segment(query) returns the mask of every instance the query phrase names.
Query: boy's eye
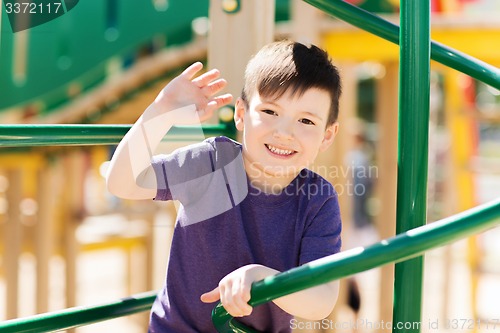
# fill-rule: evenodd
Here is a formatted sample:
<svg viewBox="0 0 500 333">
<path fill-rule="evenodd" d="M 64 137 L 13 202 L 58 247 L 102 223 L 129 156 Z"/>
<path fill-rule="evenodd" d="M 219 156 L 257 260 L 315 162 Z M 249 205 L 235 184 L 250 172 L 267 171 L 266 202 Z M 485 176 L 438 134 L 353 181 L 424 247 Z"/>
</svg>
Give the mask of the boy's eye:
<svg viewBox="0 0 500 333">
<path fill-rule="evenodd" d="M 302 123 L 308 125 L 314 125 L 316 124 L 312 121 L 306 118 L 303 118 L 299 120 Z"/>
<path fill-rule="evenodd" d="M 262 112 L 270 115 L 277 115 L 276 112 L 273 111 L 268 109 L 264 109 L 263 111 L 262 109 Z"/>
</svg>

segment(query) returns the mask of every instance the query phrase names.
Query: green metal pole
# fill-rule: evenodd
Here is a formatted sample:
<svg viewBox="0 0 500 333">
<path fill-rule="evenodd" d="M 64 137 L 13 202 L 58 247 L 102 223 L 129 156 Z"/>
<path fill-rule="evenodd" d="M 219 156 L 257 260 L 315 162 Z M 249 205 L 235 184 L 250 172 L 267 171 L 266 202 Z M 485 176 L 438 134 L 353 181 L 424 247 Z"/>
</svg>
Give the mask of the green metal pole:
<svg viewBox="0 0 500 333">
<path fill-rule="evenodd" d="M 70 146 L 93 145 L 111 145 L 118 144 L 126 133 L 130 129 L 131 125 L 107 125 L 61 124 L 14 124 L 10 125 L 0 125 L 0 147 L 23 147 L 46 146 Z M 235 136 L 235 129 L 233 123 L 220 123 L 222 124 L 197 126 L 175 126 L 166 134 L 165 139 L 171 141 L 179 141 L 198 140 L 202 129 L 204 136 L 225 135 L 231 137 Z"/>
<path fill-rule="evenodd" d="M 52 313 L 45 313 L 25 318 L 9 320 L 0 323 L 0 333 L 43 333 L 60 331 L 111 319 L 149 310 L 157 294 L 157 291 L 150 291 L 96 306 L 89 307 L 83 306 L 70 308 Z"/>
<path fill-rule="evenodd" d="M 428 151 L 428 133 L 430 90 L 430 7 L 429 0 L 416 1 L 412 0 L 402 0 L 400 10 L 400 59 L 399 84 L 398 160 L 397 210 L 396 214 L 397 218 L 396 233 L 399 234 L 424 225 L 426 221 L 426 206 Z M 397 264 L 395 270 L 393 322 L 393 332 L 420 332 L 423 267 L 423 256 Z"/>
</svg>

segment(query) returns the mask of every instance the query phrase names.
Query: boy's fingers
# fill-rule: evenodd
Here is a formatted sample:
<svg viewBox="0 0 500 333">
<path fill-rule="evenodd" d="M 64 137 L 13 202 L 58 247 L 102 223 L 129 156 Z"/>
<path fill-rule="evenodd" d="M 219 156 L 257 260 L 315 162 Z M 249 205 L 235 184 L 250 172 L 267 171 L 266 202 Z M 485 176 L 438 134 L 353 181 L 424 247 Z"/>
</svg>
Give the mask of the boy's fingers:
<svg viewBox="0 0 500 333">
<path fill-rule="evenodd" d="M 212 303 L 217 301 L 221 298 L 220 297 L 219 287 L 216 287 L 216 288 L 209 292 L 205 293 L 200 296 L 200 300 L 205 303 Z"/>
<path fill-rule="evenodd" d="M 227 85 L 227 81 L 224 79 L 219 79 L 217 80 L 212 82 L 207 85 L 203 88 L 203 91 L 206 97 L 211 96 L 219 92 Z"/>
<path fill-rule="evenodd" d="M 209 71 L 192 80 L 192 82 L 198 86 L 200 88 L 202 88 L 206 86 L 212 81 L 216 79 L 220 76 L 220 72 L 216 69 L 213 69 Z"/>
<path fill-rule="evenodd" d="M 214 102 L 216 103 L 216 107 L 220 107 L 230 103 L 233 99 L 233 97 L 231 94 L 227 93 L 216 97 L 212 99 L 212 100 L 209 104 L 212 102 Z"/>
<path fill-rule="evenodd" d="M 247 293 L 245 289 L 240 289 L 237 284 L 234 284 L 233 287 L 232 293 L 233 293 L 232 297 L 233 297 L 234 306 L 237 310 L 239 316 L 244 316 L 248 315 L 252 312 L 252 308 L 248 303 L 249 297 L 247 297 L 246 293 Z"/>
<path fill-rule="evenodd" d="M 209 101 L 204 110 L 205 114 L 210 115 L 216 110 L 221 107 L 228 104 L 232 101 L 233 98 L 231 94 L 227 94 L 219 96 L 218 96 Z"/>
<path fill-rule="evenodd" d="M 203 122 L 211 118 L 213 115 L 215 108 L 207 107 L 205 109 L 201 110 L 198 111 L 198 115 L 200 123 L 201 122 Z"/>
<path fill-rule="evenodd" d="M 188 79 L 192 79 L 197 72 L 203 68 L 203 64 L 200 62 L 195 62 L 184 70 L 181 74 L 180 76 L 183 76 L 187 78 Z"/>
<path fill-rule="evenodd" d="M 231 286 L 227 286 L 221 290 L 221 302 L 225 309 L 233 316 L 237 315 L 237 313 L 235 313 L 235 304 L 232 302 L 234 301 L 232 297 L 232 290 Z"/>
</svg>

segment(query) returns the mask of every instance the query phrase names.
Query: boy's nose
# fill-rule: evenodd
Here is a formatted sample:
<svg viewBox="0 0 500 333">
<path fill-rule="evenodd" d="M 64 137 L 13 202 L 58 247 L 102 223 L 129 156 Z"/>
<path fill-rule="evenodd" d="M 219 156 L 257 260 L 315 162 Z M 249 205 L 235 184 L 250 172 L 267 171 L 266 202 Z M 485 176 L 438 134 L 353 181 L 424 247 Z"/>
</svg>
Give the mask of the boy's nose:
<svg viewBox="0 0 500 333">
<path fill-rule="evenodd" d="M 286 120 L 282 120 L 277 125 L 273 134 L 275 138 L 283 140 L 289 140 L 293 139 L 293 122 L 291 121 Z"/>
</svg>

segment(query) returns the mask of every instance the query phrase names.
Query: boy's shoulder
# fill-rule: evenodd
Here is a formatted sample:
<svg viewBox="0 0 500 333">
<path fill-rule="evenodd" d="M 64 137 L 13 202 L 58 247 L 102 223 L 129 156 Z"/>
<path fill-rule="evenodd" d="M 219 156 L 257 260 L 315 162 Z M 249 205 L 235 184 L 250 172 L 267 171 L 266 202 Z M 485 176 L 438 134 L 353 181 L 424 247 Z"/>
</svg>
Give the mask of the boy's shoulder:
<svg viewBox="0 0 500 333">
<path fill-rule="evenodd" d="M 236 160 L 243 166 L 242 153 L 242 147 L 240 143 L 227 137 L 223 136 L 217 136 L 208 138 L 204 141 L 211 146 L 212 154 L 212 159 L 215 164 L 214 167 L 217 169 L 225 167 L 231 164 Z"/>
<path fill-rule="evenodd" d="M 241 143 L 238 142 L 228 137 L 224 136 L 213 136 L 215 137 L 210 137 L 204 140 L 204 141 L 209 143 L 212 144 L 225 143 L 229 143 L 235 146 L 237 146 L 241 147 Z"/>
<path fill-rule="evenodd" d="M 165 200 L 179 200 L 184 206 L 190 217 L 191 224 L 193 220 L 197 222 L 207 219 L 225 211 L 226 207 L 231 207 L 231 203 L 238 204 L 244 199 L 248 191 L 246 186 L 247 182 L 246 175 L 244 170 L 241 149 L 241 145 L 235 141 L 226 137 L 211 137 L 197 143 L 180 148 L 169 154 L 155 156 L 152 162 L 157 178 L 158 194 L 156 199 Z M 224 199 L 229 204 L 221 204 Z M 213 200 L 218 200 L 218 206 Z"/>
<path fill-rule="evenodd" d="M 309 199 L 315 198 L 316 200 L 323 201 L 327 199 L 333 197 L 337 199 L 338 195 L 334 186 L 327 180 L 319 174 L 309 169 L 305 168 L 297 175 L 298 181 L 298 189 L 297 193 L 300 195 L 305 196 Z"/>
<path fill-rule="evenodd" d="M 215 154 L 214 157 L 220 158 L 228 155 L 231 156 L 237 155 L 238 152 L 241 152 L 241 143 L 224 136 L 218 136 L 216 137 L 209 137 L 199 142 L 190 144 L 176 149 L 172 152 L 167 154 L 159 154 L 154 156 L 154 160 L 174 158 L 180 155 L 183 160 L 186 155 L 195 156 L 205 155 L 207 156 Z"/>
<path fill-rule="evenodd" d="M 228 137 L 224 136 L 216 136 L 214 137 L 210 137 L 205 139 L 203 142 L 210 145 L 216 150 L 223 150 L 221 151 L 228 150 L 237 150 L 241 151 L 242 145 L 238 142 Z"/>
<path fill-rule="evenodd" d="M 226 137 L 221 136 L 219 137 L 210 137 L 200 142 L 181 147 L 168 154 L 159 154 L 152 157 L 152 164 L 156 172 L 160 172 L 164 169 L 166 173 L 165 177 L 169 176 L 171 182 L 175 183 L 183 183 L 186 181 L 212 173 L 216 170 L 226 167 L 236 160 L 241 160 L 241 146 L 238 142 Z M 161 166 L 166 165 L 165 169 Z"/>
</svg>

